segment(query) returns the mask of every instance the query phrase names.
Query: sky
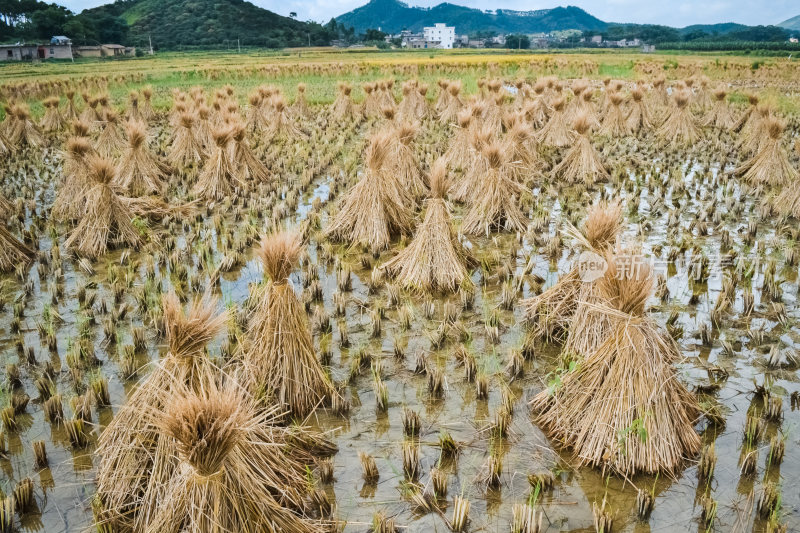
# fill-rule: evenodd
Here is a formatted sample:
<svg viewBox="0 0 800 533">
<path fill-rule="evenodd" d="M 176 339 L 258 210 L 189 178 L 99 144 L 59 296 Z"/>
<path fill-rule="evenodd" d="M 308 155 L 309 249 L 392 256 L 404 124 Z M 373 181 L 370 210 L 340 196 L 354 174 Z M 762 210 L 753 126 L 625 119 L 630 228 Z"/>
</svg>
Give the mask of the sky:
<svg viewBox="0 0 800 533">
<path fill-rule="evenodd" d="M 452 3 L 480 9 L 492 9 L 501 8 L 523 10 L 551 8 L 560 5 L 576 5 L 604 21 L 617 22 L 660 24 L 677 27 L 695 24 L 708 24 L 726 22 L 736 22 L 749 25 L 761 25 L 775 24 L 800 14 L 800 0 L 712 0 L 700 1 L 678 0 L 655 2 L 644 0 L 567 0 L 561 4 L 544 0 L 447 0 Z M 368 0 L 249 0 L 255 4 L 285 16 L 292 12 L 296 12 L 300 20 L 311 20 L 323 22 L 365 4 Z M 108 2 L 104 0 L 61 0 L 60 3 L 77 12 L 85 8 L 97 6 Z M 445 0 L 407 0 L 408 5 L 428 7 L 437 4 Z"/>
</svg>

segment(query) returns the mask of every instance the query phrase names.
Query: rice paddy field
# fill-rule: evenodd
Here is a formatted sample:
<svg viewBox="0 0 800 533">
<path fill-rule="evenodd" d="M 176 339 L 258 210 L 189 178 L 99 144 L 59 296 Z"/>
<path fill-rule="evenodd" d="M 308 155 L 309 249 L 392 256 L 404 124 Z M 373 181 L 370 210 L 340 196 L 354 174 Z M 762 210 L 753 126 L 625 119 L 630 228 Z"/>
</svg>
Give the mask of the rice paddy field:
<svg viewBox="0 0 800 533">
<path fill-rule="evenodd" d="M 128 61 L 1 65 L 0 187 L 0 345 L 3 367 L 0 392 L 0 531 L 173 531 L 424 532 L 664 531 L 786 532 L 800 530 L 800 421 L 798 271 L 800 264 L 800 63 L 791 59 L 701 55 L 333 52 L 315 50 L 265 54 L 175 54 Z"/>
</svg>

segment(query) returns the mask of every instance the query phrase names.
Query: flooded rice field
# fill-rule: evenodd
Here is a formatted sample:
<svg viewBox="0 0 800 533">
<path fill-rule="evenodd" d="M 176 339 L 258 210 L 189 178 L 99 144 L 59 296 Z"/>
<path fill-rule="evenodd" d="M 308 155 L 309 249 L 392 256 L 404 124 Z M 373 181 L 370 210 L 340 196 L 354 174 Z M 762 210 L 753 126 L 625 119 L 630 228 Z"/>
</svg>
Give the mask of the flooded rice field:
<svg viewBox="0 0 800 533">
<path fill-rule="evenodd" d="M 6 244 L 31 252 L 7 261 L 0 289 L 0 332 L 4 369 L 0 531 L 223 531 L 248 522 L 259 532 L 259 511 L 297 531 L 775 531 L 800 530 L 800 495 L 793 480 L 800 476 L 798 283 L 799 123 L 766 106 L 729 103 L 706 83 L 656 79 L 637 83 L 546 79 L 507 84 L 481 79 L 477 95 L 462 94 L 454 81 L 423 89 L 417 83 L 380 81 L 357 103 L 345 84 L 331 106 L 286 101 L 279 90 L 264 86 L 240 106 L 236 90 L 173 92 L 170 109 L 151 110 L 143 93 L 113 104 L 101 96 L 60 99 L 60 122 L 39 127 L 23 107 L 8 109 L 1 130 L 8 151 L 2 159 Z M 541 326 L 545 318 L 536 298 L 565 279 L 588 250 L 611 262 L 628 251 L 652 273 L 642 295 L 646 310 L 587 308 L 654 329 L 673 372 L 648 393 L 655 398 L 670 386 L 685 392 L 698 413 L 689 422 L 691 450 L 669 465 L 668 451 L 625 469 L 642 447 L 668 433 L 657 407 L 643 408 L 629 425 L 621 413 L 582 421 L 590 435 L 613 425 L 598 465 L 541 417 L 535 399 L 558 398 L 557 412 L 582 395 L 575 380 L 606 345 L 609 329 L 583 354 L 562 347 L 592 342 Z M 241 462 L 208 469 L 197 457 L 214 444 L 213 425 L 196 427 L 191 447 L 166 420 L 199 395 L 211 417 L 211 398 L 235 381 L 238 410 Z M 413 243 L 435 202 L 442 202 L 446 230 L 432 250 L 454 247 L 467 275 L 446 288 L 413 287 L 386 264 Z M 178 345 L 183 314 L 203 293 L 223 322 L 201 321 L 192 372 L 166 371 Z M 266 476 L 244 452 L 246 440 L 255 454 L 287 456 L 301 466 L 291 481 L 265 481 L 269 512 L 250 509 L 246 487 Z M 131 438 L 114 421 L 152 376 L 172 374 L 126 417 L 139 421 Z M 590 243 L 587 220 L 600 209 L 614 219 L 607 248 Z M 650 367 L 650 346 L 634 343 L 628 376 Z M 107 464 L 124 446 L 143 449 L 140 464 Z M 631 388 L 608 379 L 590 394 L 626 396 Z M 584 305 L 595 279 L 578 281 L 572 304 Z M 153 479 L 162 453 L 162 487 L 119 473 L 126 469 Z M 431 250 L 411 256 L 419 267 L 443 268 Z M 284 385 L 274 376 L 300 365 L 305 377 Z M 252 435 L 272 434 L 282 451 L 254 445 Z M 301 359 L 304 327 L 313 341 L 313 361 Z M 260 242 L 280 230 L 296 240 Z M 176 309 L 163 299 L 172 292 L 182 304 Z M 130 162 L 134 151 L 157 163 Z M 145 518 L 148 507 L 171 509 Z M 794 194 L 795 208 L 778 199 Z M 246 162 L 245 148 L 262 164 Z"/>
</svg>

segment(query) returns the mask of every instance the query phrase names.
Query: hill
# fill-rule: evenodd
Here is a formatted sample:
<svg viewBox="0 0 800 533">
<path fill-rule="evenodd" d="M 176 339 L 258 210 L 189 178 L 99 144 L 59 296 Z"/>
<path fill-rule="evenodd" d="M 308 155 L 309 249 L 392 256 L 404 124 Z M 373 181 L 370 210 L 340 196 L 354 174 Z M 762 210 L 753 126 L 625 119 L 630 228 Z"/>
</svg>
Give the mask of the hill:
<svg viewBox="0 0 800 533">
<path fill-rule="evenodd" d="M 531 33 L 573 29 L 591 31 L 600 31 L 606 29 L 607 24 L 579 8 L 571 6 L 533 11 L 518 11 L 499 9 L 492 12 L 488 12 L 448 3 L 442 3 L 430 8 L 411 7 L 398 0 L 370 0 L 367 4 L 337 17 L 337 23 L 350 27 L 354 27 L 357 33 L 379 28 L 385 32 L 396 33 L 404 29 L 420 32 L 424 26 L 430 26 L 437 22 L 444 22 L 455 27 L 458 34 L 491 31 L 499 33 Z"/>
<path fill-rule="evenodd" d="M 791 31 L 800 31 L 800 15 L 797 15 L 778 24 L 778 26 Z"/>
<path fill-rule="evenodd" d="M 686 35 L 700 32 L 712 35 L 716 34 L 718 35 L 722 35 L 748 28 L 746 25 L 729 22 L 728 23 L 706 24 L 697 24 L 684 27 L 679 30 L 682 35 Z"/>
<path fill-rule="evenodd" d="M 328 31 L 318 24 L 302 22 L 282 16 L 243 0 L 117 0 L 116 2 L 83 11 L 76 18 L 79 23 L 99 31 L 109 24 L 121 25 L 125 33 L 121 40 L 140 46 L 147 44 L 150 37 L 155 47 L 168 49 L 179 47 L 212 47 L 226 44 L 234 46 L 238 38 L 241 45 L 275 47 L 308 45 L 309 37 L 312 45 L 326 45 L 332 38 Z M 74 30 L 70 35 L 81 35 Z"/>
</svg>

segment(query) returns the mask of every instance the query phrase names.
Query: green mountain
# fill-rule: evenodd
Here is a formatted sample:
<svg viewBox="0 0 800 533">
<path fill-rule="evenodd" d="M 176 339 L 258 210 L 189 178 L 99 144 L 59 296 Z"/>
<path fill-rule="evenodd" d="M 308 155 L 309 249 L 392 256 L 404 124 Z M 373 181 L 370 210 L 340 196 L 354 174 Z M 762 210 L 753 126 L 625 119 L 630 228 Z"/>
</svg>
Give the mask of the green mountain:
<svg viewBox="0 0 800 533">
<path fill-rule="evenodd" d="M 685 35 L 700 32 L 713 35 L 713 34 L 724 35 L 729 33 L 746 29 L 748 26 L 741 24 L 729 22 L 730 23 L 704 24 L 697 24 L 684 27 L 679 30 L 682 35 Z"/>
<path fill-rule="evenodd" d="M 791 31 L 800 31 L 800 15 L 796 16 L 788 19 L 778 24 L 778 26 Z"/>
<path fill-rule="evenodd" d="M 327 45 L 333 36 L 319 24 L 304 22 L 281 16 L 243 0 L 118 0 L 113 3 L 82 11 L 76 18 L 80 23 L 95 29 L 111 23 L 122 25 L 126 34 L 122 40 L 130 44 L 141 46 L 148 44 L 151 38 L 154 47 L 166 49 L 181 47 L 194 47 L 235 46 L 238 40 L 241 45 L 276 47 L 308 45 L 310 39 L 312 45 Z M 72 35 L 81 34 L 73 31 Z"/>
<path fill-rule="evenodd" d="M 489 12 L 448 3 L 442 3 L 430 8 L 411 7 L 398 0 L 370 0 L 367 4 L 335 18 L 338 23 L 350 27 L 354 27 L 357 33 L 362 33 L 368 29 L 380 29 L 385 32 L 396 33 L 402 30 L 421 31 L 424 26 L 431 26 L 435 23 L 442 22 L 455 27 L 458 34 L 492 31 L 499 33 L 531 33 L 573 29 L 591 31 L 601 31 L 607 28 L 607 24 L 579 8 L 571 6 L 533 11 L 518 11 L 499 9 Z"/>
</svg>

